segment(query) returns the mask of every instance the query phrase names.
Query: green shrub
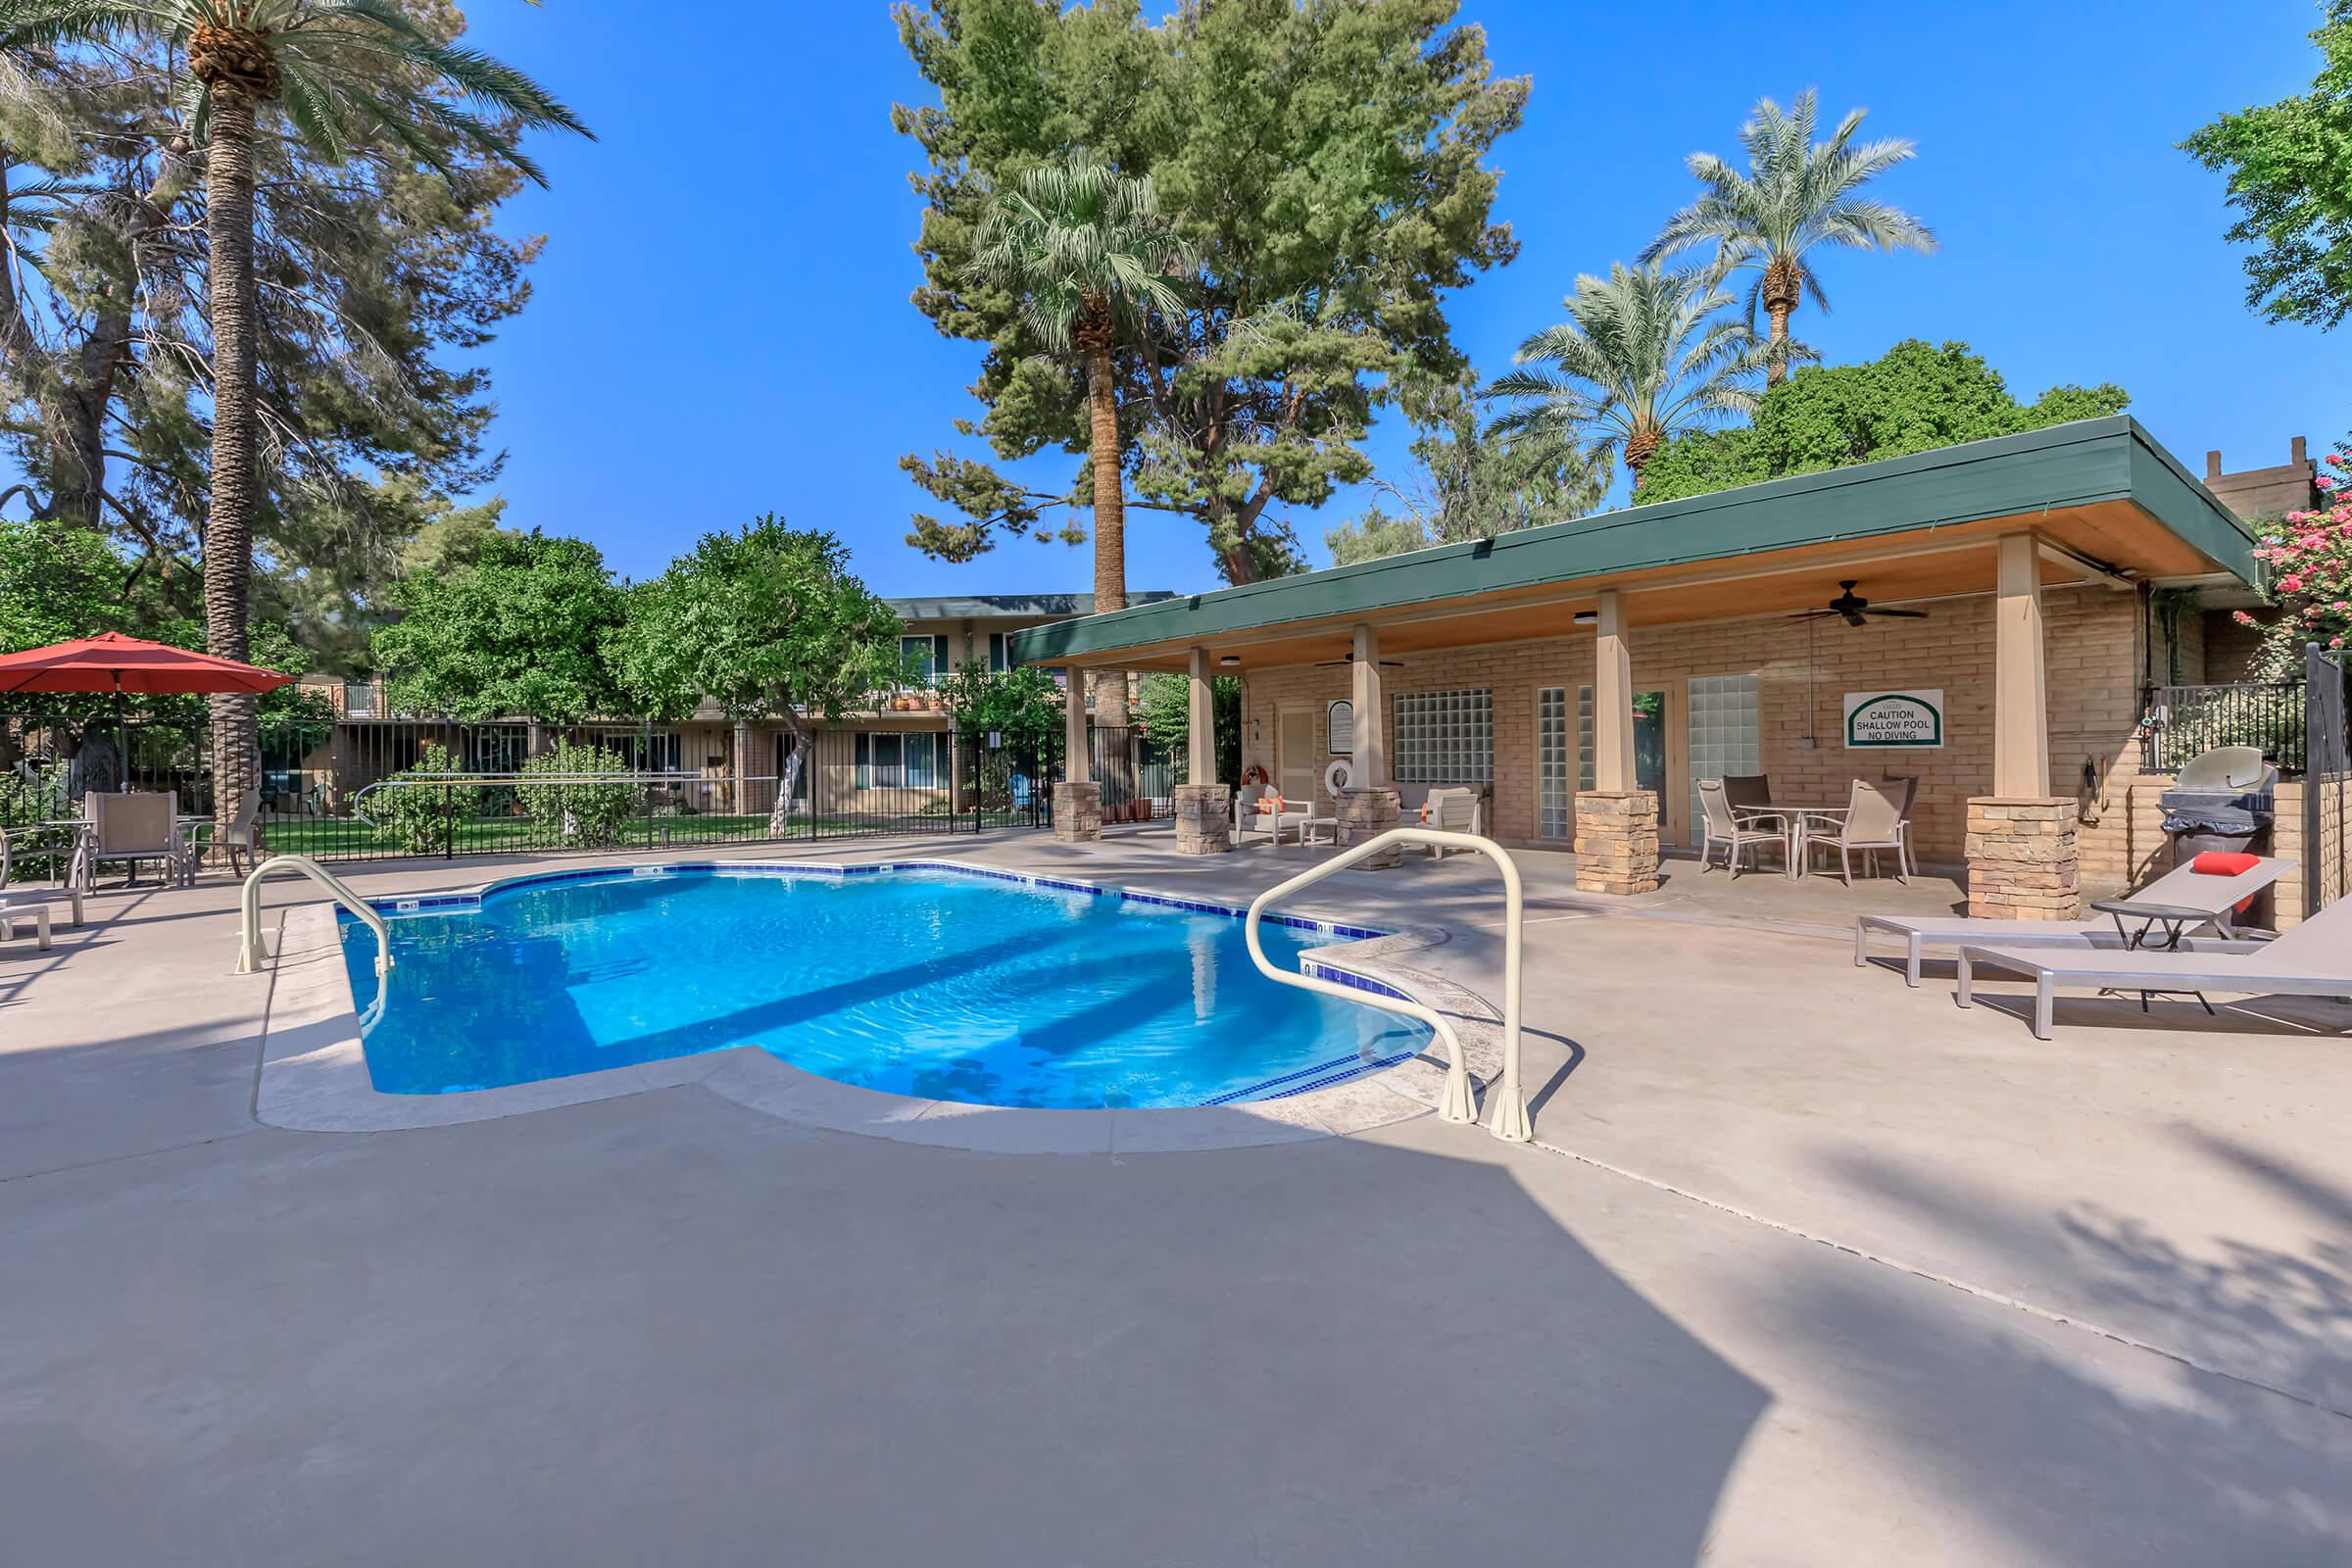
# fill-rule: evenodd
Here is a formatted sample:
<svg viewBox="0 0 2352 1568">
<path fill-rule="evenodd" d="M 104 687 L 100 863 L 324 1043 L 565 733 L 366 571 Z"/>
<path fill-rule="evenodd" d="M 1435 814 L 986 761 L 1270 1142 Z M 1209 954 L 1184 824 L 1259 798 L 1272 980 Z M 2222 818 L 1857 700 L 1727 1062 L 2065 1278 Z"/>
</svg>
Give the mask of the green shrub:
<svg viewBox="0 0 2352 1568">
<path fill-rule="evenodd" d="M 565 846 L 597 847 L 618 843 L 638 808 L 637 789 L 627 782 L 613 781 L 590 783 L 520 783 L 515 789 L 526 816 Z M 581 773 L 610 774 L 630 772 L 629 763 L 616 753 L 605 747 L 559 742 L 553 750 L 525 762 L 520 770 L 523 777 Z"/>
<path fill-rule="evenodd" d="M 479 814 L 480 788 L 437 782 L 421 776 L 459 771 L 448 750 L 440 745 L 428 743 L 420 747 L 416 762 L 367 795 L 358 808 L 380 833 L 410 854 L 446 854 L 452 849 L 458 825 Z"/>
</svg>

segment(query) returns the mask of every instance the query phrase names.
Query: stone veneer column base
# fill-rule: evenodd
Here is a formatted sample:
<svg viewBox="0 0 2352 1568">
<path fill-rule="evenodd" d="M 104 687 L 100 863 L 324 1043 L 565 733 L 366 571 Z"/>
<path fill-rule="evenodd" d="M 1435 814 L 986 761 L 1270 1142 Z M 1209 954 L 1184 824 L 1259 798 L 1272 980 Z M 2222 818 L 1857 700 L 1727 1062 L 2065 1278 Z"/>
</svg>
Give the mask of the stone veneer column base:
<svg viewBox="0 0 2352 1568">
<path fill-rule="evenodd" d="M 1968 800 L 1966 850 L 1969 915 L 1976 918 L 2068 920 L 2081 918 L 2082 901 L 2079 887 L 2078 804 L 2073 798 L 1986 798 Z"/>
<path fill-rule="evenodd" d="M 1179 784 L 1173 791 L 1177 849 L 1181 855 L 1209 855 L 1226 853 L 1232 850 L 1231 788 L 1221 784 Z"/>
<path fill-rule="evenodd" d="M 1054 837 L 1060 842 L 1098 842 L 1102 836 L 1102 796 L 1100 784 L 1091 781 L 1082 783 L 1060 782 L 1053 787 Z"/>
<path fill-rule="evenodd" d="M 1336 811 L 1338 844 L 1343 848 L 1362 843 L 1399 825 L 1401 810 L 1399 792 L 1392 788 L 1348 789 L 1339 795 Z M 1356 863 L 1359 868 L 1378 869 L 1397 866 L 1401 860 L 1401 847 L 1395 847 Z"/>
<path fill-rule="evenodd" d="M 1626 897 L 1655 890 L 1659 884 L 1658 799 L 1653 791 L 1607 793 L 1585 791 L 1575 795 L 1577 874 L 1576 886 L 1580 891 Z"/>
</svg>

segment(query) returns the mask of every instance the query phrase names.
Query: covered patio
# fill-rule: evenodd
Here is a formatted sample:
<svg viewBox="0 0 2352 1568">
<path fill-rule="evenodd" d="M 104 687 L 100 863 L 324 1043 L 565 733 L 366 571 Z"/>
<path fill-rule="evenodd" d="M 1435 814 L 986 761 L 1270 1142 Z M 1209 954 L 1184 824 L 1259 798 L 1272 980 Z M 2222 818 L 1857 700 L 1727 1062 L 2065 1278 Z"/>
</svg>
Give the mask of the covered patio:
<svg viewBox="0 0 2352 1568">
<path fill-rule="evenodd" d="M 1913 803 L 1905 832 L 1919 860 L 1962 876 L 1974 913 L 2072 916 L 2084 890 L 2125 885 L 2147 869 L 2116 794 L 2136 768 L 2140 688 L 2150 672 L 2152 591 L 2244 597 L 2255 579 L 2251 533 L 2136 422 L 2121 416 L 1824 472 L 1039 627 L 1013 639 L 1015 660 L 1084 669 L 1182 670 L 1193 682 L 1192 778 L 1178 793 L 1178 838 L 1191 854 L 1226 850 L 1230 781 L 1211 777 L 1209 679 L 1227 673 L 1244 681 L 1242 766 L 1293 801 L 1313 799 L 1347 844 L 1396 824 L 1431 787 L 1465 786 L 1482 794 L 1484 830 L 1506 844 L 1575 850 L 1584 891 L 1627 897 L 1656 888 L 1661 855 L 1695 851 L 1704 838 L 1700 781 L 1760 774 L 1775 805 L 1832 813 L 1857 782 L 1900 781 Z M 1056 806 L 1056 833 L 1082 841 L 1100 832 L 1082 766 Z M 1346 760 L 1350 781 L 1334 795 L 1324 777 L 1334 760 Z M 1084 736 L 1085 711 L 1073 697 L 1072 735 Z"/>
</svg>

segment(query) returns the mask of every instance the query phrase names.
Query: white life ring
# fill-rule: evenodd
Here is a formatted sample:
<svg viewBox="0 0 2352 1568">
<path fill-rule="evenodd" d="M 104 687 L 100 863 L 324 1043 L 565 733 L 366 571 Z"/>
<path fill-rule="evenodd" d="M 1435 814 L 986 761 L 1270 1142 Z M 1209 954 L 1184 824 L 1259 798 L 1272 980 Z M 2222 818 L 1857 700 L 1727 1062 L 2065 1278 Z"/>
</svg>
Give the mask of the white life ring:
<svg viewBox="0 0 2352 1568">
<path fill-rule="evenodd" d="M 1352 762 L 1346 759 L 1336 759 L 1328 765 L 1323 776 L 1324 787 L 1327 795 L 1336 800 L 1350 787 L 1352 780 Z"/>
</svg>

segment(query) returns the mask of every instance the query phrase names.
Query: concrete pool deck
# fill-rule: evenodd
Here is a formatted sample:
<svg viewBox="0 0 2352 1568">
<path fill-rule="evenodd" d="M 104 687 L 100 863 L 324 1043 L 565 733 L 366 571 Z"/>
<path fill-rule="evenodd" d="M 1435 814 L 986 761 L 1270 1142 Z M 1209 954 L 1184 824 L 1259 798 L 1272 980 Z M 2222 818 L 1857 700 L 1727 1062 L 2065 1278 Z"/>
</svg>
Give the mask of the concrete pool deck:
<svg viewBox="0 0 2352 1568">
<path fill-rule="evenodd" d="M 684 1085 L 458 1127 L 361 1133 L 285 1132 L 254 1118 L 262 982 L 235 976 L 232 889 L 107 891 L 50 952 L 0 945 L 0 1513 L 12 1560 L 45 1563 L 468 1562 L 1424 1563 L 1474 1549 L 1589 1563 L 2326 1563 L 2352 1551 L 2352 1007 L 2171 1009 L 2157 1030 L 2129 1003 L 2069 1003 L 2045 1046 L 2015 1016 L 1850 964 L 1850 909 L 1931 906 L 1938 891 L 1677 875 L 1654 899 L 1613 905 L 1572 894 L 1562 858 L 1528 854 L 1530 1082 L 1540 1148 L 1514 1148 L 1429 1115 L 1285 1147 L 1038 1159 L 910 1146 L 797 1125 Z M 1447 927 L 1442 973 L 1494 996 L 1499 917 L 1486 868 L 1467 858 L 1332 879 L 1300 911 Z M 1185 861 L 1147 830 L 1074 847 L 1031 833 L 952 841 L 955 858 L 1240 899 L 1309 863 L 1297 849 Z M 354 866 L 370 896 L 466 886 L 533 861 Z M 950 851 L 940 840 L 825 847 L 845 859 Z"/>
</svg>

